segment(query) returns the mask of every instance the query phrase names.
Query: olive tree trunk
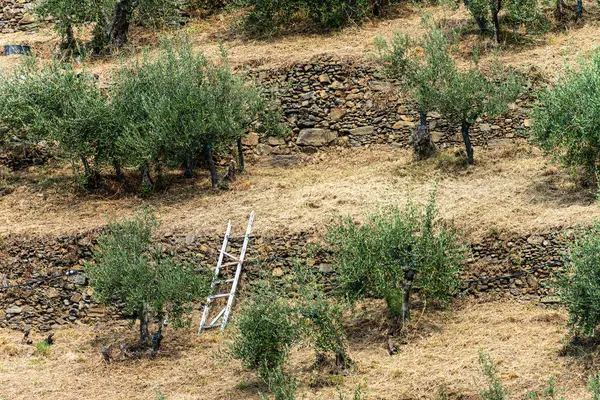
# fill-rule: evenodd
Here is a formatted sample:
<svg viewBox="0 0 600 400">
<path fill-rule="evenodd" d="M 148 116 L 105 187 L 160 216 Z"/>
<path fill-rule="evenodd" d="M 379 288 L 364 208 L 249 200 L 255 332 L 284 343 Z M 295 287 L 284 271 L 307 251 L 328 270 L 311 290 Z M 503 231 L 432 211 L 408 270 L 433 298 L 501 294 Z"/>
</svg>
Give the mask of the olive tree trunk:
<svg viewBox="0 0 600 400">
<path fill-rule="evenodd" d="M 142 187 L 145 187 L 151 190 L 154 188 L 154 184 L 150 176 L 148 164 L 149 163 L 145 162 L 139 167 L 141 178 Z"/>
<path fill-rule="evenodd" d="M 214 191 L 217 187 L 219 182 L 218 183 L 218 178 L 212 152 L 212 148 L 210 145 L 206 145 L 205 150 L 207 160 L 210 172 L 212 188 Z"/>
<path fill-rule="evenodd" d="M 114 167 L 116 177 L 119 182 L 123 182 L 125 181 L 125 177 L 123 172 L 122 169 L 121 164 L 118 159 L 114 159 L 113 162 L 113 169 Z"/>
<path fill-rule="evenodd" d="M 140 321 L 139 336 L 140 342 L 143 343 L 147 342 L 150 336 L 149 333 L 149 320 L 148 309 L 146 304 L 144 304 L 139 311 L 138 317 Z"/>
<path fill-rule="evenodd" d="M 464 120 L 461 124 L 461 131 L 466 150 L 467 156 L 468 164 L 473 164 L 474 162 L 473 150 L 470 138 L 469 129 L 470 131 L 471 124 Z"/>
<path fill-rule="evenodd" d="M 405 333 L 408 322 L 410 319 L 410 297 L 415 276 L 415 271 L 412 269 L 408 269 L 404 271 L 404 281 L 402 285 L 402 295 L 403 297 L 400 315 L 390 315 L 390 323 L 387 336 L 388 344 L 388 350 L 390 354 L 396 353 L 397 347 L 395 338 L 398 333 L 403 334 Z"/>
<path fill-rule="evenodd" d="M 118 48 L 122 47 L 127 42 L 130 23 L 130 19 L 137 4 L 137 0 L 119 0 L 115 5 L 114 11 L 106 33 L 105 43 L 116 46 Z"/>
<path fill-rule="evenodd" d="M 239 169 L 238 169 L 240 173 L 243 173 L 245 168 L 244 157 L 243 149 L 242 140 L 243 139 L 239 138 L 237 140 L 237 148 L 239 164 Z"/>
<path fill-rule="evenodd" d="M 501 9 L 501 0 L 492 0 L 491 5 L 491 13 L 492 21 L 494 29 L 494 39 L 496 43 L 500 43 L 499 33 L 500 35 L 500 27 L 498 15 Z"/>
</svg>

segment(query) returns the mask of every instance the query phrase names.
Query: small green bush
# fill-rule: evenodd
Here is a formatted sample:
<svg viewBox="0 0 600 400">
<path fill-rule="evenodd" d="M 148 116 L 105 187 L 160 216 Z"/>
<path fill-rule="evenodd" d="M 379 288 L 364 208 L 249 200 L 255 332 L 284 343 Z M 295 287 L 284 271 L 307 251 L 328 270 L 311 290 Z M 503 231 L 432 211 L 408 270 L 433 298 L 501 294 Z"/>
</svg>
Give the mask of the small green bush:
<svg viewBox="0 0 600 400">
<path fill-rule="evenodd" d="M 210 280 L 208 276 L 196 273 L 191 266 L 178 262 L 171 256 L 163 254 L 162 249 L 152 243 L 152 235 L 159 223 L 151 211 L 145 209 L 132 218 L 109 223 L 98 240 L 97 248 L 93 254 L 93 262 L 86 263 L 85 268 L 90 280 L 96 300 L 104 304 L 113 304 L 116 298 L 122 305 L 124 314 L 140 320 L 140 342 L 145 343 L 150 339 L 148 326 L 151 317 L 158 319 L 158 331 L 154 336 L 152 344 L 156 351 L 161 343 L 163 321 L 167 315 L 175 327 L 185 326 L 190 322 L 186 317 L 191 310 L 190 304 L 208 295 Z"/>
<path fill-rule="evenodd" d="M 242 302 L 237 317 L 234 321 L 235 331 L 229 350 L 232 357 L 241 361 L 244 367 L 256 371 L 267 384 L 273 379 L 273 373 L 277 374 L 281 373 L 287 361 L 291 349 L 301 338 L 301 326 L 297 315 L 291 304 L 280 297 L 277 292 L 270 284 L 263 282 L 258 284 L 251 296 Z"/>
<path fill-rule="evenodd" d="M 499 378 L 498 378 L 496 369 L 490 356 L 480 351 L 479 355 L 479 359 L 481 370 L 487 381 L 487 388 L 480 393 L 481 400 L 504 400 L 508 399 L 509 393 L 504 388 Z"/>
<path fill-rule="evenodd" d="M 50 355 L 51 351 L 51 346 L 48 342 L 44 341 L 42 341 L 37 343 L 36 342 L 34 354 L 46 357 Z"/>
</svg>

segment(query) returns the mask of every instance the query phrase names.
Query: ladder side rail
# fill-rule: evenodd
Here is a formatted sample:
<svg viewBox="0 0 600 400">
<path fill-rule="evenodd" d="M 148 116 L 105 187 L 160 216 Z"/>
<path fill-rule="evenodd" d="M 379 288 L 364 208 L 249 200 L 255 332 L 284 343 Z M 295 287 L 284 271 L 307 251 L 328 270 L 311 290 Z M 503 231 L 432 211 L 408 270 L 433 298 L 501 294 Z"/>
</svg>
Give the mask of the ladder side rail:
<svg viewBox="0 0 600 400">
<path fill-rule="evenodd" d="M 198 331 L 200 335 L 208 317 L 209 308 L 211 301 L 212 290 L 215 286 L 219 276 L 220 270 L 223 260 L 225 251 L 228 243 L 232 225 L 231 221 L 229 221 L 224 238 L 218 261 L 212 283 L 211 284 L 211 292 L 208 297 L 204 308 L 202 317 L 200 325 Z"/>
<path fill-rule="evenodd" d="M 230 311 L 233 304 L 235 294 L 239 281 L 245 256 L 247 249 L 254 219 L 254 211 L 252 211 L 249 220 L 246 232 L 245 237 L 240 256 L 238 265 L 236 271 L 235 277 L 232 286 L 230 294 L 223 318 L 221 326 L 221 330 L 224 330 L 225 326 L 226 326 Z"/>
</svg>

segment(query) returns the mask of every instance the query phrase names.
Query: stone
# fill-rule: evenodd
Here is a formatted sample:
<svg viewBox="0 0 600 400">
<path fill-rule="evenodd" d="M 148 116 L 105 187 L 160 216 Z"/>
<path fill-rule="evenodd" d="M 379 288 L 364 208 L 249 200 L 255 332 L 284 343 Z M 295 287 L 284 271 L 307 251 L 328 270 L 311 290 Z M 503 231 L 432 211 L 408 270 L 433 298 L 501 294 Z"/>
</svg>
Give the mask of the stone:
<svg viewBox="0 0 600 400">
<path fill-rule="evenodd" d="M 87 278 L 84 274 L 80 273 L 75 273 L 77 274 L 69 275 L 68 280 L 69 282 L 74 284 L 77 285 L 86 285 L 87 283 Z"/>
<path fill-rule="evenodd" d="M 259 155 L 263 156 L 270 155 L 272 152 L 272 147 L 266 144 L 262 143 L 261 143 L 256 146 L 256 150 Z"/>
<path fill-rule="evenodd" d="M 8 315 L 14 315 L 19 314 L 22 312 L 22 308 L 18 306 L 11 306 L 5 310 L 5 313 Z"/>
<path fill-rule="evenodd" d="M 323 84 L 328 84 L 332 82 L 327 74 L 323 74 L 319 76 L 319 82 Z"/>
<path fill-rule="evenodd" d="M 332 108 L 329 115 L 330 120 L 334 122 L 341 120 L 344 116 L 345 115 L 345 111 L 341 108 Z"/>
<path fill-rule="evenodd" d="M 542 236 L 532 235 L 527 238 L 527 242 L 532 245 L 540 245 L 543 243 L 544 239 Z"/>
<path fill-rule="evenodd" d="M 285 145 L 285 141 L 283 138 L 275 137 L 270 137 L 267 139 L 267 143 L 272 146 L 274 146 Z"/>
<path fill-rule="evenodd" d="M 273 269 L 272 274 L 273 277 L 280 277 L 284 275 L 284 272 L 282 268 L 278 267 Z"/>
<path fill-rule="evenodd" d="M 523 126 L 527 128 L 530 128 L 532 125 L 532 120 L 530 119 L 525 119 L 523 122 Z"/>
<path fill-rule="evenodd" d="M 323 263 L 319 265 L 319 271 L 323 273 L 331 273 L 333 270 L 333 266 L 334 265 L 330 264 Z"/>
<path fill-rule="evenodd" d="M 370 88 L 375 91 L 382 91 L 380 92 L 386 91 L 390 91 L 392 87 L 392 86 L 389 82 L 377 81 L 370 81 L 369 84 Z"/>
<path fill-rule="evenodd" d="M 395 122 L 391 129 L 398 130 L 399 130 L 405 127 L 414 127 L 414 123 L 409 121 L 400 120 L 396 122 Z"/>
<path fill-rule="evenodd" d="M 437 143 L 441 141 L 444 135 L 442 132 L 436 131 L 432 131 L 431 130 L 430 135 L 433 141 Z"/>
<path fill-rule="evenodd" d="M 313 128 L 303 129 L 300 133 L 296 141 L 296 144 L 304 146 L 323 146 L 327 145 L 333 141 L 337 138 L 337 133 L 330 130 L 325 129 Z"/>
<path fill-rule="evenodd" d="M 350 130 L 350 134 L 354 136 L 361 136 L 372 135 L 375 131 L 375 127 L 371 126 L 363 126 L 365 127 L 361 127 L 355 128 Z"/>
<path fill-rule="evenodd" d="M 258 134 L 254 132 L 250 132 L 250 133 L 242 138 L 242 143 L 243 145 L 253 147 L 258 145 L 259 143 L 259 136 Z"/>
<path fill-rule="evenodd" d="M 345 85 L 342 83 L 336 80 L 335 80 L 331 83 L 330 87 L 335 90 L 341 90 L 345 89 Z"/>
<path fill-rule="evenodd" d="M 491 128 L 490 124 L 485 123 L 481 123 L 479 127 L 482 132 L 489 132 L 492 130 L 492 126 Z"/>
<path fill-rule="evenodd" d="M 560 298 L 557 296 L 544 296 L 540 301 L 545 304 L 556 304 L 561 302 Z"/>
<path fill-rule="evenodd" d="M 26 25 L 35 22 L 35 18 L 34 16 L 30 14 L 26 14 L 19 22 L 19 25 Z"/>
</svg>

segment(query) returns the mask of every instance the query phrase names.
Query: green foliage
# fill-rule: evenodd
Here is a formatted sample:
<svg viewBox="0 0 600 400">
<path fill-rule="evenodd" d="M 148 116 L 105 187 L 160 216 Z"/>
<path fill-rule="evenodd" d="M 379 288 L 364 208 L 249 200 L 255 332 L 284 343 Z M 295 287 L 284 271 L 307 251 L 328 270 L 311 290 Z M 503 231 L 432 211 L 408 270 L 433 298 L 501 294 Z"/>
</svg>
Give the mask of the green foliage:
<svg viewBox="0 0 600 400">
<path fill-rule="evenodd" d="M 88 157 L 98 165 L 111 159 L 115 154 L 114 144 L 116 136 L 109 105 L 91 75 L 85 72 L 76 72 L 70 64 L 54 62 L 48 65 L 39 65 L 32 59 L 27 59 L 24 64 L 13 73 L 0 81 L 0 89 L 4 93 L 0 103 L 0 121 L 15 134 L 25 129 L 32 140 L 57 140 L 65 154 L 73 158 Z"/>
<path fill-rule="evenodd" d="M 556 387 L 555 381 L 553 377 L 549 377 L 547 387 L 540 392 L 536 391 L 531 391 L 527 393 L 526 398 L 533 400 L 564 400 L 564 397 L 558 394 L 559 390 Z"/>
<path fill-rule="evenodd" d="M 568 272 L 558 275 L 557 280 L 561 301 L 565 304 L 569 312 L 571 326 L 575 334 L 582 334 L 588 336 L 594 335 L 600 319 L 600 270 L 598 266 L 600 262 L 600 223 L 596 222 L 589 232 L 575 242 L 571 248 L 568 257 Z"/>
<path fill-rule="evenodd" d="M 291 349 L 300 338 L 301 326 L 298 316 L 291 304 L 280 297 L 275 289 L 269 283 L 263 282 L 258 284 L 251 296 L 243 301 L 238 312 L 238 316 L 235 320 L 235 333 L 230 348 L 230 352 L 233 358 L 241 361 L 244 367 L 257 371 L 264 381 L 268 384 L 273 379 L 278 377 L 286 363 Z"/>
<path fill-rule="evenodd" d="M 64 45 L 68 47 L 74 45 L 73 27 L 89 23 L 101 23 L 107 19 L 114 6 L 115 0 L 80 0 L 76 1 L 64 0 L 40 0 L 36 5 L 34 12 L 43 18 L 52 17 L 56 19 L 55 29 L 63 36 Z"/>
<path fill-rule="evenodd" d="M 115 116 L 123 132 L 116 144 L 127 163 L 134 166 L 140 166 L 150 162 L 165 162 L 170 165 L 193 164 L 209 145 L 215 152 L 226 149 L 246 134 L 251 126 L 260 132 L 268 130 L 275 135 L 283 131 L 279 114 L 261 90 L 243 80 L 232 72 L 224 55 L 218 64 L 210 62 L 200 53 L 194 53 L 187 39 L 178 44 L 168 41 L 163 42 L 160 56 L 152 61 L 146 56 L 134 68 L 123 67 L 117 75 L 111 93 Z"/>
<path fill-rule="evenodd" d="M 293 375 L 288 372 L 284 371 L 281 366 L 276 368 L 268 370 L 265 380 L 269 390 L 272 393 L 275 400 L 296 400 L 296 394 L 298 387 L 298 381 Z M 268 400 L 267 396 L 259 392 L 259 396 L 261 400 Z"/>
<path fill-rule="evenodd" d="M 176 327 L 186 325 L 185 315 L 190 311 L 189 304 L 207 295 L 209 286 L 209 278 L 194 272 L 192 267 L 178 262 L 171 256 L 163 254 L 161 247 L 152 245 L 152 233 L 159 224 L 151 211 L 145 209 L 132 218 L 109 223 L 100 237 L 93 255 L 93 262 L 87 263 L 85 267 L 96 299 L 103 304 L 112 304 L 116 298 L 122 303 L 124 314 L 134 316 L 142 320 L 153 314 L 157 316 L 160 324 L 164 315 L 167 314 Z"/>
<path fill-rule="evenodd" d="M 488 76 L 481 71 L 476 63 L 471 65 L 466 71 L 458 70 L 451 51 L 452 43 L 440 28 L 426 20 L 427 34 L 418 42 L 411 41 L 407 36 L 397 33 L 389 46 L 382 38 L 375 41 L 379 51 L 379 58 L 390 75 L 401 79 L 405 91 L 414 98 L 422 111 L 436 110 L 451 122 L 460 125 L 467 150 L 469 163 L 473 163 L 469 134 L 469 130 L 478 118 L 484 115 L 495 117 L 508 111 L 508 104 L 515 100 L 522 90 L 522 79 L 513 71 L 503 69 L 497 60 L 493 64 Z"/>
<path fill-rule="evenodd" d="M 460 236 L 452 224 L 443 222 L 438 219 L 435 204 L 435 196 L 433 195 L 424 209 L 409 201 L 404 208 L 390 207 L 372 216 L 362 226 L 349 218 L 341 220 L 328 228 L 328 241 L 331 246 L 337 265 L 337 290 L 352 300 L 372 296 L 384 297 L 392 318 L 401 315 L 407 271 L 414 272 L 413 285 L 417 287 L 421 298 L 445 302 L 459 286 L 458 275 L 465 257 L 465 247 L 460 242 Z"/>
<path fill-rule="evenodd" d="M 245 30 L 250 34 L 259 36 L 268 35 L 281 30 L 293 17 L 299 17 L 311 21 L 321 28 L 330 29 L 337 29 L 351 23 L 361 23 L 367 16 L 371 15 L 370 1 L 365 0 L 249 0 L 239 0 L 238 5 L 251 7 L 244 23 Z"/>
<path fill-rule="evenodd" d="M 589 61 L 582 61 L 578 70 L 567 69 L 566 73 L 552 87 L 548 86 L 538 93 L 536 104 L 531 115 L 533 122 L 531 129 L 531 139 L 557 161 L 570 168 L 582 168 L 589 180 L 595 179 L 600 145 L 600 53 L 596 52 Z"/>
<path fill-rule="evenodd" d="M 499 378 L 498 378 L 496 369 L 490 356 L 480 351 L 479 355 L 479 359 L 481 370 L 487 381 L 487 389 L 482 391 L 480 394 L 481 400 L 504 400 L 508 398 L 509 393 L 504 388 Z"/>
<path fill-rule="evenodd" d="M 313 268 L 297 264 L 295 268 L 292 292 L 296 294 L 290 299 L 298 313 L 304 317 L 305 327 L 305 334 L 314 345 L 319 357 L 329 353 L 333 355 L 339 368 L 346 368 L 351 362 L 347 353 L 347 340 L 342 321 L 343 314 L 347 307 L 344 303 L 326 294 L 324 278 L 317 275 Z"/>
<path fill-rule="evenodd" d="M 46 340 L 36 343 L 35 348 L 34 354 L 37 355 L 43 356 L 45 357 L 50 355 L 51 351 L 51 346 Z"/>
<path fill-rule="evenodd" d="M 597 373 L 597 374 L 590 376 L 588 382 L 588 390 L 592 395 L 592 400 L 600 400 L 600 373 Z"/>
</svg>

